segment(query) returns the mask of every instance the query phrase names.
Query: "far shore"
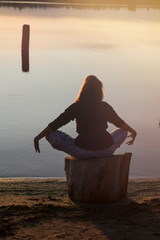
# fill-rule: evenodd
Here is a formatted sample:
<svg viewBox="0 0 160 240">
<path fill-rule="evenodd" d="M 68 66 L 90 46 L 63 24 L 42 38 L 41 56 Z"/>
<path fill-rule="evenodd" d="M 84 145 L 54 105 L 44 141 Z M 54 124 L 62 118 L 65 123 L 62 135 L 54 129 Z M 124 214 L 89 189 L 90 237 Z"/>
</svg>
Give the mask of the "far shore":
<svg viewBox="0 0 160 240">
<path fill-rule="evenodd" d="M 32 5 L 37 4 L 49 4 L 47 5 L 56 4 L 61 4 L 66 5 L 64 4 L 73 5 L 71 4 L 80 5 L 92 5 L 110 6 L 114 6 L 118 8 L 121 7 L 128 7 L 128 9 L 132 10 L 136 9 L 136 7 L 156 8 L 160 8 L 160 4 L 159 0 L 133 0 L 110 0 L 14 0 L 0 0 L 0 3 L 8 4 L 6 3 L 14 4 L 18 4 L 16 5 L 23 3 L 23 4 L 27 4 L 31 3 Z"/>
<path fill-rule="evenodd" d="M 88 3 L 92 4 L 96 3 L 103 4 L 110 4 L 123 5 L 127 4 L 128 5 L 157 5 L 159 4 L 159 0 L 134 0 L 134 3 L 133 0 L 0 0 L 2 2 L 33 2 L 37 3 L 41 2 L 58 3 L 62 2 L 63 3 L 67 2 L 68 3 L 74 2 L 75 3 Z"/>
<path fill-rule="evenodd" d="M 68 198 L 66 178 L 0 178 L 0 239 L 13 240 L 13 239 L 24 240 L 40 240 L 65 239 L 70 240 L 74 239 L 91 240 L 152 240 L 156 240 L 160 239 L 160 178 L 133 178 L 129 179 L 128 190 L 128 197 L 118 202 L 109 204 L 79 203 L 73 202 Z"/>
</svg>

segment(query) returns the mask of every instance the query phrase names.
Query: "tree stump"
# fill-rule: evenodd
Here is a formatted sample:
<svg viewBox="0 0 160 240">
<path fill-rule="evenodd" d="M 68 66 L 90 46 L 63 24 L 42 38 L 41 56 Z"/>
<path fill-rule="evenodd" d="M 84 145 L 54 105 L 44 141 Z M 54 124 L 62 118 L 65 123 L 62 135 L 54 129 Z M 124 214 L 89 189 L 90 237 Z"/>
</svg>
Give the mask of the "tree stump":
<svg viewBox="0 0 160 240">
<path fill-rule="evenodd" d="M 69 197 L 72 201 L 83 202 L 97 202 L 101 203 L 114 202 L 124 198 L 126 198 L 127 194 L 128 178 L 129 173 L 129 169 L 132 153 L 126 153 L 122 155 L 114 155 L 105 157 L 84 159 L 80 159 L 73 157 L 69 156 L 65 158 L 65 169 L 67 181 L 68 193 Z"/>
</svg>

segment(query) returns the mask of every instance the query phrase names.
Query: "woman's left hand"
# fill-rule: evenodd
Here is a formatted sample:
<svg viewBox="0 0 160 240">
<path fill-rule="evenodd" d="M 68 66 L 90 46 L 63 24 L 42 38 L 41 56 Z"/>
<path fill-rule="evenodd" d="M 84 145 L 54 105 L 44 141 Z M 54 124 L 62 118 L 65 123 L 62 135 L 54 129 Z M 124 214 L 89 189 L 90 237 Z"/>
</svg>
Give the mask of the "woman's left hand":
<svg viewBox="0 0 160 240">
<path fill-rule="evenodd" d="M 39 138 L 37 137 L 34 138 L 34 143 L 35 151 L 39 153 L 40 153 L 39 142 Z"/>
</svg>

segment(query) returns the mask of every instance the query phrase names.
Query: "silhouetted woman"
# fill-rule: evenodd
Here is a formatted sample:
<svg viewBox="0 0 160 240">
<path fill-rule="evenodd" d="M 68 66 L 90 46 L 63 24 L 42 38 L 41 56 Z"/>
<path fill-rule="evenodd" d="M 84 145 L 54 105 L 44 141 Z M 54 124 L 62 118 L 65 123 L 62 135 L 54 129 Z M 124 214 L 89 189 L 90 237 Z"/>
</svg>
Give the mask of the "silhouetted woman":
<svg viewBox="0 0 160 240">
<path fill-rule="evenodd" d="M 126 143 L 130 146 L 134 142 L 136 135 L 136 131 L 133 129 L 119 117 L 112 107 L 106 102 L 102 101 L 103 99 L 103 85 L 101 81 L 96 77 L 92 75 L 88 75 L 85 79 L 78 96 L 74 103 L 67 108 L 61 115 L 52 122 L 40 133 L 35 137 L 34 142 L 35 150 L 40 153 L 39 140 L 44 137 L 48 140 L 52 147 L 58 150 L 63 151 L 70 155 L 81 158 L 86 157 L 103 156 L 112 155 L 119 146 L 123 143 L 127 136 L 127 132 L 130 132 L 130 141 Z M 75 139 L 64 133 L 58 130 L 58 129 L 72 120 L 76 120 L 77 131 L 78 135 Z M 108 122 L 113 124 L 118 128 L 113 131 L 109 134 L 106 130 L 108 127 Z"/>
</svg>

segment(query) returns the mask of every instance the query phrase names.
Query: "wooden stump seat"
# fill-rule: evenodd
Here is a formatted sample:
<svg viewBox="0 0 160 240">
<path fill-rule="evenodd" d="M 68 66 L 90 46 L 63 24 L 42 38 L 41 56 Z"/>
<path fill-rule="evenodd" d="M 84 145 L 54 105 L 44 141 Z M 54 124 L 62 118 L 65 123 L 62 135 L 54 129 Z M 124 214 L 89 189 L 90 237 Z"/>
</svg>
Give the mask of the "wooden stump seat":
<svg viewBox="0 0 160 240">
<path fill-rule="evenodd" d="M 128 177 L 129 173 L 129 169 L 132 153 L 124 153 L 126 154 L 121 154 L 104 157 L 97 158 L 81 159 L 69 156 L 65 158 L 65 169 L 67 181 L 68 191 L 69 198 L 73 201 L 82 202 L 102 202 L 100 203 L 114 202 L 126 197 L 127 195 Z"/>
</svg>

